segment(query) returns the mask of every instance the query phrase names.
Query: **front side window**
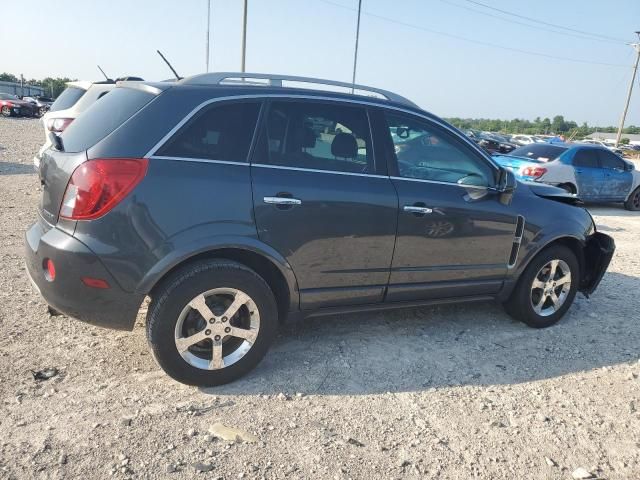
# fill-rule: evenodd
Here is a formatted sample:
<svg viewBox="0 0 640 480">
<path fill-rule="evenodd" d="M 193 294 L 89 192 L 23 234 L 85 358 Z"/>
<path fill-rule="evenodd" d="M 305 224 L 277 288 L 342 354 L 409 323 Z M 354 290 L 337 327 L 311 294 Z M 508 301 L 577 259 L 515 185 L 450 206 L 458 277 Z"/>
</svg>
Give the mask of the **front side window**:
<svg viewBox="0 0 640 480">
<path fill-rule="evenodd" d="M 600 150 L 598 153 L 600 160 L 600 164 L 602 168 L 613 169 L 622 171 L 625 170 L 625 164 L 623 160 L 618 157 L 613 153 L 607 150 Z"/>
<path fill-rule="evenodd" d="M 154 154 L 160 156 L 246 162 L 254 132 L 261 104 L 257 102 L 242 102 L 240 103 L 214 104 L 201 110 L 188 122 L 162 147 Z"/>
<path fill-rule="evenodd" d="M 573 159 L 573 165 L 577 167 L 598 168 L 598 154 L 597 149 L 593 148 L 582 148 L 577 151 Z"/>
<path fill-rule="evenodd" d="M 494 184 L 493 168 L 455 140 L 452 136 L 426 122 L 401 115 L 386 113 L 385 115 L 390 135 L 392 140 L 399 173 L 401 177 L 457 184 L 462 184 L 480 186 L 489 186 Z"/>
<path fill-rule="evenodd" d="M 374 166 L 367 114 L 364 108 L 330 103 L 308 102 L 275 102 L 270 105 L 263 133 L 263 146 L 266 142 L 266 159 L 269 164 L 292 167 L 355 173 L 374 173 Z"/>
</svg>

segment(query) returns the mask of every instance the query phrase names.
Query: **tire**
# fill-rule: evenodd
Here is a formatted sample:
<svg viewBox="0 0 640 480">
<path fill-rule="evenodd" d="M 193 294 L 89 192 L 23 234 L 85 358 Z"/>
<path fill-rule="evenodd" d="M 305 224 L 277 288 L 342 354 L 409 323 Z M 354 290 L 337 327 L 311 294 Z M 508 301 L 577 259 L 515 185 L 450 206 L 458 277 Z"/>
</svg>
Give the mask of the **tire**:
<svg viewBox="0 0 640 480">
<path fill-rule="evenodd" d="M 12 115 L 11 110 L 8 106 L 3 106 L 0 112 L 3 115 L 1 116 L 9 117 Z"/>
<path fill-rule="evenodd" d="M 514 318 L 534 328 L 545 328 L 557 323 L 570 307 L 576 295 L 580 277 L 579 266 L 576 256 L 568 247 L 557 245 L 545 249 L 533 259 L 522 274 L 511 296 L 505 304 L 505 310 Z M 552 261 L 556 264 L 554 282 L 548 282 Z M 569 275 L 570 286 L 565 283 L 559 284 L 563 273 Z M 552 291 L 559 304 L 554 304 L 554 297 L 545 294 Z M 541 286 L 534 288 L 534 281 Z M 538 303 L 538 308 L 534 307 L 534 303 Z"/>
<path fill-rule="evenodd" d="M 625 200 L 624 206 L 627 210 L 634 211 L 640 211 L 640 186 L 631 193 L 626 201 Z"/>
<path fill-rule="evenodd" d="M 167 374 L 179 382 L 200 387 L 222 385 L 236 380 L 254 368 L 266 353 L 276 334 L 278 326 L 278 313 L 275 299 L 272 291 L 262 277 L 244 265 L 229 260 L 208 260 L 187 265 L 172 275 L 154 292 L 147 316 L 147 338 L 156 361 Z M 227 318 L 223 313 L 227 313 L 237 304 L 242 305 Z M 210 313 L 216 316 L 208 324 L 205 318 Z M 194 343 L 194 338 L 203 340 Z M 204 307 L 200 301 L 205 298 Z"/>
</svg>

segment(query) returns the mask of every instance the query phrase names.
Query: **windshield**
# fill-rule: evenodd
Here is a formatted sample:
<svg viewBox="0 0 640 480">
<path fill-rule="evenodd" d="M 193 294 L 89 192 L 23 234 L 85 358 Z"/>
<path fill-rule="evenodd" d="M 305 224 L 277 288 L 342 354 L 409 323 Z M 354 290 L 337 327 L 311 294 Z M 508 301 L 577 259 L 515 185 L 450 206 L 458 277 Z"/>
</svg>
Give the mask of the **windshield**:
<svg viewBox="0 0 640 480">
<path fill-rule="evenodd" d="M 62 92 L 62 93 L 50 107 L 50 111 L 55 112 L 53 111 L 65 110 L 71 108 L 84 94 L 86 90 L 76 87 L 69 87 Z"/>
<path fill-rule="evenodd" d="M 507 154 L 510 156 L 515 156 L 529 158 L 542 161 L 551 161 L 556 159 L 567 150 L 567 147 L 563 146 L 536 143 L 520 147 Z"/>
</svg>

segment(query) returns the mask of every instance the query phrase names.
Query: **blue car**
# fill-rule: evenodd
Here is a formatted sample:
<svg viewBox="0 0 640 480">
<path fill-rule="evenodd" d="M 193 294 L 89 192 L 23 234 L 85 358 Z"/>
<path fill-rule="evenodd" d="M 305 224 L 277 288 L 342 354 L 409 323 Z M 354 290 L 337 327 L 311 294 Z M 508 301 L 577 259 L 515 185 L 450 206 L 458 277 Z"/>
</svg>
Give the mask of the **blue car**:
<svg viewBox="0 0 640 480">
<path fill-rule="evenodd" d="M 517 178 L 522 181 L 537 182 L 558 186 L 588 202 L 622 202 L 628 210 L 640 210 L 640 173 L 635 168 L 633 163 L 625 160 L 605 148 L 594 145 L 574 143 L 550 144 L 532 144 L 521 147 L 506 155 L 494 155 L 493 159 L 499 164 L 513 171 Z"/>
</svg>

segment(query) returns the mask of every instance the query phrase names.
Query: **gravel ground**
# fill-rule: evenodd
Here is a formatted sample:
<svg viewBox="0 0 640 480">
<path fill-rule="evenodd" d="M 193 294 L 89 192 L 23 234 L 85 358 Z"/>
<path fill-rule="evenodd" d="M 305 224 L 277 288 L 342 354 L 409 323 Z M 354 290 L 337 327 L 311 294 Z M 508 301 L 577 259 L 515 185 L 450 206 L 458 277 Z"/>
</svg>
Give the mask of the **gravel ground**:
<svg viewBox="0 0 640 480">
<path fill-rule="evenodd" d="M 321 479 L 418 478 L 567 479 L 591 476 L 610 479 L 640 479 L 640 319 L 638 295 L 640 291 L 640 216 L 613 205 L 592 208 L 600 229 L 614 236 L 619 249 L 599 290 L 588 300 L 581 296 L 560 325 L 538 332 L 510 319 L 496 304 L 450 306 L 322 318 L 284 327 L 269 354 L 254 372 L 232 385 L 206 390 L 183 386 L 163 375 L 148 352 L 143 328 L 144 311 L 132 333 L 103 330 L 61 316 L 50 317 L 42 300 L 32 291 L 25 274 L 22 257 L 22 234 L 35 217 L 40 191 L 30 160 L 44 138 L 38 120 L 0 119 L 0 478 L 317 478 Z M 32 372 L 54 367 L 58 371 L 52 379 L 35 381 Z M 228 432 L 218 424 L 240 430 Z"/>
</svg>

